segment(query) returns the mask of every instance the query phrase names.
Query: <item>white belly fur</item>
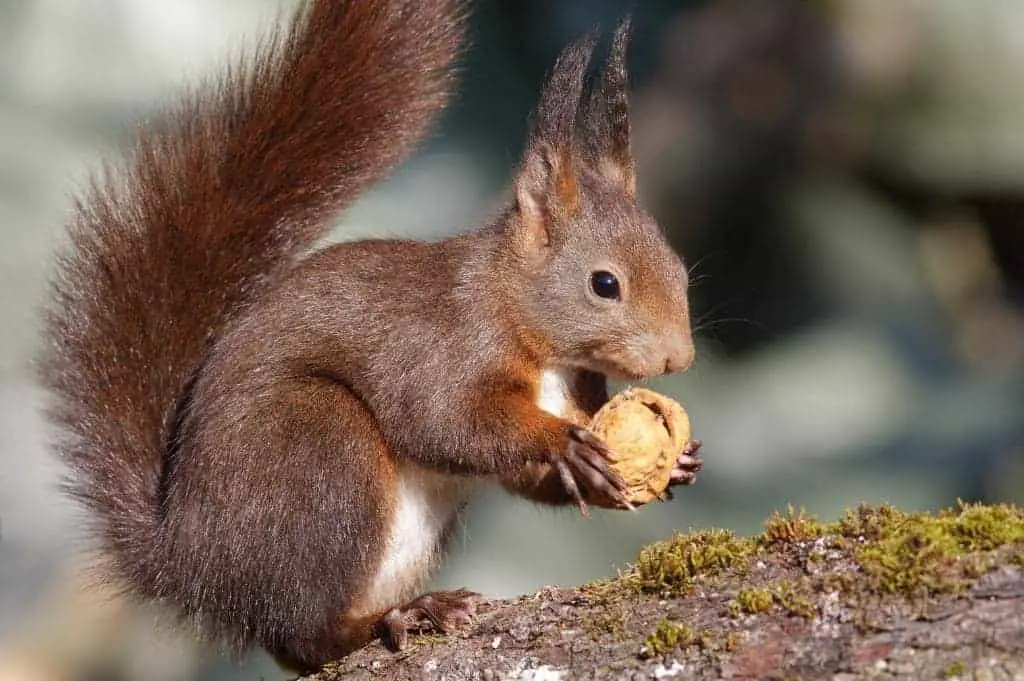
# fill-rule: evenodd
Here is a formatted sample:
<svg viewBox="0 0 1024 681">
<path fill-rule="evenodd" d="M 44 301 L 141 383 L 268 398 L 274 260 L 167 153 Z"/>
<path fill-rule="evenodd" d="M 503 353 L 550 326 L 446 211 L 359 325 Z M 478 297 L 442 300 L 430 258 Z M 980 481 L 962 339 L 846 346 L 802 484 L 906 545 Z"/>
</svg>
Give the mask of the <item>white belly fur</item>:
<svg viewBox="0 0 1024 681">
<path fill-rule="evenodd" d="M 478 481 L 439 474 L 408 464 L 402 464 L 397 483 L 398 500 L 380 570 L 360 604 L 364 613 L 375 613 L 403 604 L 420 594 L 440 560 L 439 541 L 456 514 L 478 486 Z M 542 375 L 537 401 L 542 410 L 563 417 L 569 404 L 569 386 L 572 369 L 547 369 Z"/>
<path fill-rule="evenodd" d="M 547 369 L 542 373 L 537 403 L 542 409 L 556 416 L 565 417 L 569 403 L 569 388 L 572 369 Z"/>
<path fill-rule="evenodd" d="M 381 567 L 369 589 L 360 603 L 360 609 L 367 613 L 375 613 L 401 605 L 421 594 L 431 574 L 440 561 L 439 542 L 460 509 L 470 497 L 476 486 L 474 480 L 435 473 L 409 464 L 401 464 L 397 483 L 397 507 L 393 517 Z"/>
</svg>

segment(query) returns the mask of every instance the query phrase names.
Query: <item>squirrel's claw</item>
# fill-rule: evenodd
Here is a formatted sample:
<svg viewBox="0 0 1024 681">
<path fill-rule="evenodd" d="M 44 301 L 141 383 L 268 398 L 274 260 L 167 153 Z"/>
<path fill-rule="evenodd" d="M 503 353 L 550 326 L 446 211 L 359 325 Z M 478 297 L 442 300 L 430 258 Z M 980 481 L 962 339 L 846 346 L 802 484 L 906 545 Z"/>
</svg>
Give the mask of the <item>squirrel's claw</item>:
<svg viewBox="0 0 1024 681">
<path fill-rule="evenodd" d="M 688 485 L 695 482 L 697 474 L 703 466 L 703 462 L 698 453 L 702 444 L 700 440 L 691 440 L 685 445 L 670 474 L 669 486 L 682 485 Z"/>
</svg>

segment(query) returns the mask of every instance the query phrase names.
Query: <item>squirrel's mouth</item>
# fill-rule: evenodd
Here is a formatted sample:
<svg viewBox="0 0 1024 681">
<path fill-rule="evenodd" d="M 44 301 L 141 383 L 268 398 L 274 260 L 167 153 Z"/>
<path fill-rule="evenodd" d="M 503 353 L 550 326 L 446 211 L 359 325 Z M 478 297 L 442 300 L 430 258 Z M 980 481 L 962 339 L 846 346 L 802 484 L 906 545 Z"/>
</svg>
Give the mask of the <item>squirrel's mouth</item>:
<svg viewBox="0 0 1024 681">
<path fill-rule="evenodd" d="M 673 373 L 683 372 L 693 363 L 694 355 L 692 345 L 684 347 L 682 351 L 673 353 L 664 350 L 660 347 L 650 349 L 616 345 L 615 347 L 597 348 L 588 353 L 584 361 L 580 362 L 580 367 L 600 373 L 613 380 L 630 381 L 646 379 Z"/>
<path fill-rule="evenodd" d="M 656 374 L 650 374 L 640 371 L 613 366 L 602 372 L 610 379 L 621 381 L 634 381 L 647 379 Z"/>
<path fill-rule="evenodd" d="M 625 381 L 632 381 L 645 379 L 663 373 L 660 371 L 653 373 L 645 371 L 640 357 L 635 355 L 610 357 L 598 351 L 581 364 L 582 368 L 601 374 L 612 380 Z M 617 356 L 623 354 L 616 352 Z"/>
</svg>

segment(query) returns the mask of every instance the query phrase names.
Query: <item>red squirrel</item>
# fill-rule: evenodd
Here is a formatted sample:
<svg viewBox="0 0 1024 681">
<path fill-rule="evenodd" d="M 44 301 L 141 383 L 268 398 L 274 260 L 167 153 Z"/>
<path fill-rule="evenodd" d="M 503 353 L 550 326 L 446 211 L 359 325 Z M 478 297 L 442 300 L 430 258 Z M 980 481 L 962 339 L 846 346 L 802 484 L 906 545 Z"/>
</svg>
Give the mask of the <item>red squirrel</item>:
<svg viewBox="0 0 1024 681">
<path fill-rule="evenodd" d="M 439 241 L 369 240 L 312 249 L 335 215 L 412 153 L 447 101 L 464 30 L 464 9 L 458 0 L 310 0 L 289 23 L 234 68 L 183 97 L 165 116 L 143 127 L 125 163 L 104 172 L 79 199 L 53 287 L 42 376 L 55 396 L 52 419 L 67 433 L 58 450 L 68 467 L 71 491 L 90 512 L 106 575 L 136 596 L 170 605 L 198 629 L 235 648 L 262 646 L 287 667 L 311 671 L 378 638 L 394 650 L 404 646 L 410 629 L 424 624 L 447 630 L 471 618 L 479 596 L 467 591 L 421 594 L 472 491 L 489 480 L 538 503 L 585 506 L 598 498 L 626 508 L 623 480 L 607 466 L 615 456 L 584 424 L 607 398 L 606 378 L 634 379 L 685 370 L 694 361 L 684 264 L 635 197 L 625 59 L 629 24 L 617 28 L 603 75 L 588 89 L 592 37 L 568 46 L 555 65 L 533 119 L 533 130 L 507 202 L 490 223 Z M 700 464 L 693 444 L 680 453 L 672 481 L 691 482 Z"/>
</svg>

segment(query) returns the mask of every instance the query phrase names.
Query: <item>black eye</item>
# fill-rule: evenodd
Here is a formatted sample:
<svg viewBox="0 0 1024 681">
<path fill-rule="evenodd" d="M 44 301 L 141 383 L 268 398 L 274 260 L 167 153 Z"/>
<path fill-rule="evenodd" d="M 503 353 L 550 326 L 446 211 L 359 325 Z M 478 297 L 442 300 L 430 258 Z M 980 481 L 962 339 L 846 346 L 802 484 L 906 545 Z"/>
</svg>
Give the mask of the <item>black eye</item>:
<svg viewBox="0 0 1024 681">
<path fill-rule="evenodd" d="M 620 288 L 618 280 L 612 273 L 605 271 L 596 271 L 591 276 L 591 287 L 595 294 L 602 298 L 618 300 L 620 297 Z"/>
</svg>

